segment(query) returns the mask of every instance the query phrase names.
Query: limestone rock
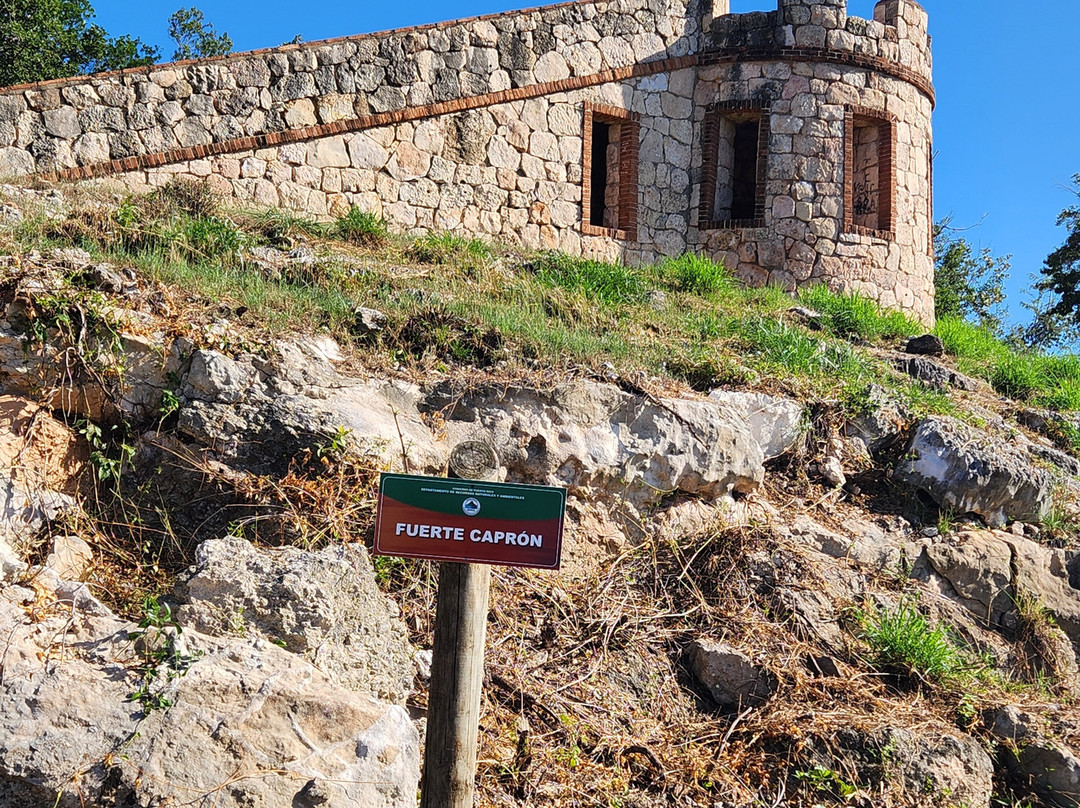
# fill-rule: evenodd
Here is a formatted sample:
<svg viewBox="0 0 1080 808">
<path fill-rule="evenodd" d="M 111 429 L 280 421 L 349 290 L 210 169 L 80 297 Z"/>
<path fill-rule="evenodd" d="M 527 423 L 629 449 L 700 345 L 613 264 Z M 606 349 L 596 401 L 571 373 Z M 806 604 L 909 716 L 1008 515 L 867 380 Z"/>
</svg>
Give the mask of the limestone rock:
<svg viewBox="0 0 1080 808">
<path fill-rule="evenodd" d="M 177 612 L 179 621 L 204 633 L 265 637 L 306 658 L 340 685 L 396 702 L 402 702 L 413 681 L 413 654 L 404 624 L 397 618 L 397 608 L 378 591 L 368 554 L 361 545 L 332 546 L 315 553 L 292 547 L 260 550 L 241 538 L 227 538 L 205 542 L 198 548 L 196 564 L 178 586 L 178 598 L 184 603 Z"/>
<path fill-rule="evenodd" d="M 747 656 L 731 646 L 710 640 L 699 640 L 692 645 L 690 651 L 691 668 L 698 681 L 707 689 L 718 704 L 725 707 L 759 706 L 777 691 L 777 682 L 775 676 L 754 662 Z"/>
<path fill-rule="evenodd" d="M 573 493 L 617 497 L 638 507 L 658 502 L 668 492 L 681 491 L 711 500 L 758 488 L 764 476 L 764 453 L 744 422 L 713 401 L 645 397 L 623 391 L 613 385 L 582 381 L 558 386 L 548 393 L 518 387 L 483 389 L 464 394 L 445 386 L 433 388 L 423 406 L 426 411 L 442 411 L 450 444 L 483 430 L 494 442 L 511 479 L 567 486 Z"/>
<path fill-rule="evenodd" d="M 414 808 L 419 770 L 418 735 L 404 710 L 337 687 L 305 661 L 261 639 L 214 640 L 187 630 L 177 637 L 185 657 L 183 671 L 159 669 L 154 686 L 172 705 L 146 713 L 128 697 L 142 686 L 130 624 L 123 623 L 90 598 L 58 593 L 65 607 L 30 616 L 22 604 L 35 600 L 34 592 L 11 585 L 0 591 L 0 630 L 6 638 L 5 675 L 0 683 L 0 734 L 5 752 L 0 761 L 0 804 L 9 807 L 116 805 L 143 806 L 207 802 L 223 808 L 290 808 L 321 803 L 305 802 L 313 788 L 322 792 L 324 808 L 364 805 L 376 808 Z M 80 649 L 60 660 L 55 655 L 60 647 Z"/>
<path fill-rule="evenodd" d="M 896 479 L 927 491 L 940 505 L 960 514 L 976 513 L 992 526 L 1002 526 L 1008 521 L 1040 522 L 1050 506 L 1053 482 L 1047 473 L 1032 466 L 1025 453 L 1001 440 L 992 441 L 956 419 L 934 416 L 921 421 L 895 474 Z"/>
<path fill-rule="evenodd" d="M 727 410 L 728 414 L 742 420 L 749 428 L 751 435 L 761 446 L 765 460 L 771 460 L 791 449 L 803 434 L 805 409 L 800 402 L 759 393 L 715 390 L 709 394 L 709 399 L 719 404 Z"/>
<path fill-rule="evenodd" d="M 436 444 L 429 429 L 421 422 L 417 409 L 420 393 L 415 387 L 393 382 L 366 382 L 337 374 L 325 349 L 307 340 L 276 344 L 269 359 L 262 361 L 250 356 L 234 359 L 210 351 L 197 352 L 180 388 L 182 403 L 178 428 L 185 434 L 214 449 L 222 459 L 259 472 L 282 471 L 298 453 L 322 444 L 345 429 L 346 440 L 355 448 L 383 459 L 387 463 L 401 463 L 401 447 L 404 443 L 411 470 L 436 472 L 445 466 L 446 448 Z"/>
<path fill-rule="evenodd" d="M 1038 714 L 1014 705 L 1009 705 L 990 711 L 985 717 L 986 723 L 993 735 L 1003 742 L 1002 756 L 1009 771 L 1026 789 L 1032 789 L 1049 805 L 1073 808 L 1080 804 L 1080 750 L 1062 738 L 1076 736 L 1077 726 L 1058 727 L 1051 716 Z"/>
</svg>

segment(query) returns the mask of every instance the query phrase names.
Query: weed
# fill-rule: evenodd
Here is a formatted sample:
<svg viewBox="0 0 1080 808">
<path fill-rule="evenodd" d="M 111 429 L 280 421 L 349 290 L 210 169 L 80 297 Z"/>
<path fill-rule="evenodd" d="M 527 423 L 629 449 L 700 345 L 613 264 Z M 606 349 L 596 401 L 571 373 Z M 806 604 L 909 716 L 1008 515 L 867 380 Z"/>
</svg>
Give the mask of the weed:
<svg viewBox="0 0 1080 808">
<path fill-rule="evenodd" d="M 138 669 L 141 679 L 140 687 L 129 696 L 132 701 L 138 701 L 145 712 L 171 707 L 173 703 L 165 692 L 168 684 L 185 673 L 198 656 L 183 653 L 178 642 L 182 629 L 173 617 L 170 607 L 153 596 L 147 596 L 143 602 L 143 614 L 137 625 L 137 630 L 128 633 L 128 638 L 134 642 L 140 658 Z"/>
<path fill-rule="evenodd" d="M 794 772 L 796 779 L 810 787 L 813 791 L 830 793 L 844 800 L 855 795 L 858 791 L 857 787 L 845 781 L 838 772 L 823 766 L 819 765 L 810 770 Z"/>
<path fill-rule="evenodd" d="M 345 215 L 338 217 L 330 229 L 331 235 L 344 241 L 355 244 L 369 246 L 378 246 L 387 243 L 389 233 L 387 223 L 383 218 L 373 213 L 363 210 L 353 205 Z M 442 263 L 440 260 L 433 263 Z"/>
<path fill-rule="evenodd" d="M 151 201 L 161 210 L 171 213 L 181 213 L 194 218 L 207 218 L 215 216 L 218 211 L 218 199 L 206 181 L 196 181 L 179 178 L 173 178 L 151 195 Z"/>
<path fill-rule="evenodd" d="M 90 462 L 97 472 L 97 478 L 100 482 L 112 483 L 114 487 L 119 485 L 123 472 L 134 456 L 136 451 L 135 446 L 126 442 L 123 428 L 118 425 L 111 426 L 107 434 L 102 428 L 90 421 L 84 421 L 78 430 L 86 439 L 90 447 Z"/>
<path fill-rule="evenodd" d="M 941 681 L 954 677 L 968 668 L 967 661 L 953 642 L 947 629 L 942 626 L 931 627 L 925 618 L 910 600 L 904 599 L 893 609 L 875 609 L 860 615 L 863 638 L 870 647 L 876 664 L 929 681 Z"/>
<path fill-rule="evenodd" d="M 811 334 L 801 327 L 791 325 L 783 321 L 762 317 L 751 317 L 740 324 L 739 333 L 745 347 L 756 354 L 767 365 L 782 368 L 795 375 L 812 376 L 827 376 L 842 382 L 850 382 L 870 377 L 873 371 L 866 357 L 854 352 L 849 346 Z"/>
</svg>

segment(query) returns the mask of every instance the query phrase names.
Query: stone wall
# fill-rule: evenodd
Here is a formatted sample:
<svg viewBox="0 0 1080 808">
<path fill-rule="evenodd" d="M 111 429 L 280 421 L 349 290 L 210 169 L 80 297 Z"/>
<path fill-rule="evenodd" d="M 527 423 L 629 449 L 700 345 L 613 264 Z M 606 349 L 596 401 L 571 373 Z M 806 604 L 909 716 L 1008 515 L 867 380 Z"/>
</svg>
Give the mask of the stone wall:
<svg viewBox="0 0 1080 808">
<path fill-rule="evenodd" d="M 109 175 L 136 189 L 160 185 L 177 176 L 206 178 L 217 191 L 247 205 L 278 205 L 318 216 L 337 216 L 353 205 L 379 213 L 400 230 L 459 230 L 509 242 L 637 263 L 693 250 L 715 255 L 747 281 L 792 286 L 817 281 L 862 292 L 930 321 L 933 310 L 930 186 L 930 118 L 933 102 L 925 12 L 911 0 L 883 0 L 872 22 L 848 17 L 844 0 L 781 0 L 777 12 L 727 15 L 723 0 L 704 11 L 691 0 L 617 0 L 572 3 L 478 19 L 0 91 L 0 173 L 40 173 L 70 180 Z M 708 133 L 723 130 L 719 109 L 738 108 L 759 122 L 758 164 L 737 172 L 742 183 L 755 183 L 753 218 L 718 222 L 711 200 L 731 197 Z M 586 109 L 606 109 L 634 122 L 614 129 L 639 132 L 636 153 L 610 146 L 605 220 L 590 225 L 585 180 L 590 169 L 592 129 Z M 880 212 L 853 217 L 856 164 L 883 178 L 869 203 Z M 616 228 L 617 205 L 633 208 L 634 228 Z M 857 133 L 865 145 L 856 159 L 853 124 L 882 126 Z M 624 169 L 637 160 L 637 197 Z"/>
</svg>

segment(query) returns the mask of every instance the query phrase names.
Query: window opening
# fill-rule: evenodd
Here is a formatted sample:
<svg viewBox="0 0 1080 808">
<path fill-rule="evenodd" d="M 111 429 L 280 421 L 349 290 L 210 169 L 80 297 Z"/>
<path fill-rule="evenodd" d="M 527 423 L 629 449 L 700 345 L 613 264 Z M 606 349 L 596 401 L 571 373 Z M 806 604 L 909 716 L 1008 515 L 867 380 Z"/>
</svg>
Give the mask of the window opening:
<svg viewBox="0 0 1080 808">
<path fill-rule="evenodd" d="M 845 153 L 845 231 L 891 239 L 894 229 L 893 206 L 895 192 L 893 170 L 893 126 L 891 118 L 858 107 L 847 110 Z"/>
<path fill-rule="evenodd" d="M 585 111 L 586 162 L 583 168 L 583 233 L 595 235 L 607 235 L 619 238 L 636 239 L 638 181 L 638 149 L 639 127 L 637 116 L 617 108 L 587 104 Z"/>
<path fill-rule="evenodd" d="M 699 225 L 705 228 L 735 228 L 764 226 L 764 189 L 768 156 L 769 122 L 768 109 L 762 103 L 750 101 L 724 102 L 710 109 L 706 117 L 704 143 L 704 166 L 702 204 L 699 214 Z"/>
</svg>

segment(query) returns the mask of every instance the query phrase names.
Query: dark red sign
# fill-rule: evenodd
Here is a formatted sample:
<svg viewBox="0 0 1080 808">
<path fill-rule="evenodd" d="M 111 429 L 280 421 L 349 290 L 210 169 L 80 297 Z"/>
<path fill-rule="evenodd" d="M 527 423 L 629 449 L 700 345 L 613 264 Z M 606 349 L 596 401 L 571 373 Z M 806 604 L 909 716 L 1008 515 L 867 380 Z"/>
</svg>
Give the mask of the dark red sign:
<svg viewBox="0 0 1080 808">
<path fill-rule="evenodd" d="M 381 477 L 374 550 L 375 554 L 452 561 L 553 569 L 559 569 L 566 493 L 562 488 L 383 473 Z"/>
</svg>

